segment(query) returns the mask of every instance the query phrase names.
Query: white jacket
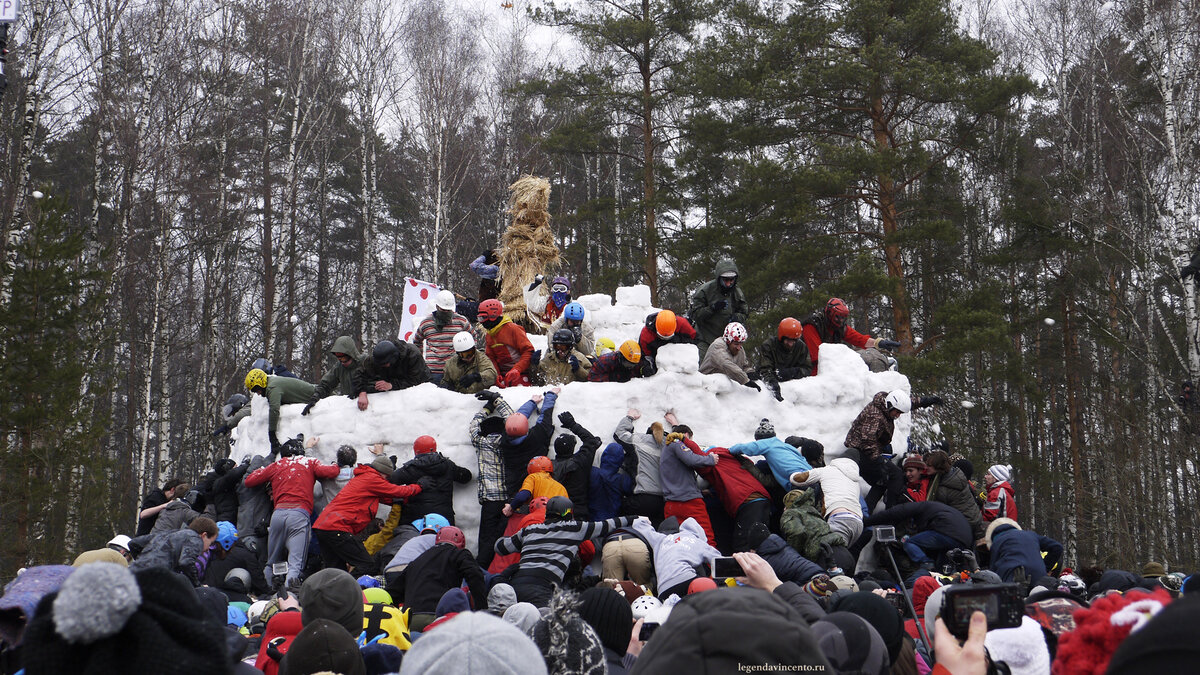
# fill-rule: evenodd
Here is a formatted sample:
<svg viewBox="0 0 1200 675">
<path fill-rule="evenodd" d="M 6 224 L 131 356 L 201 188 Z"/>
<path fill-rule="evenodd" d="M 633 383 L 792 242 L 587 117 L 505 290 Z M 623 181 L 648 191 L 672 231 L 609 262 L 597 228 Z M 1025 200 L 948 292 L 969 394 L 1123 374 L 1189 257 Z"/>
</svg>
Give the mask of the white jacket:
<svg viewBox="0 0 1200 675">
<path fill-rule="evenodd" d="M 806 487 L 819 483 L 824 496 L 826 515 L 837 509 L 846 509 L 862 518 L 862 513 L 860 501 L 859 471 L 858 464 L 853 460 L 843 456 L 830 461 L 828 466 L 813 469 L 808 472 L 808 479 L 797 487 Z"/>
</svg>

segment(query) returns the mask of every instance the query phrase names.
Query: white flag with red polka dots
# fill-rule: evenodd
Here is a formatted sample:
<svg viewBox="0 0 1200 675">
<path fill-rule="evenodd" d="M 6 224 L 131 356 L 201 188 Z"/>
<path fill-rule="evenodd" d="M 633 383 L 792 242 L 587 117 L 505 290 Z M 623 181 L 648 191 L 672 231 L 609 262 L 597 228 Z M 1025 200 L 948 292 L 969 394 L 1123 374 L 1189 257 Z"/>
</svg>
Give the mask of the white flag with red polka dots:
<svg viewBox="0 0 1200 675">
<path fill-rule="evenodd" d="M 403 300 L 403 311 L 400 324 L 399 339 L 411 343 L 414 333 L 420 322 L 430 313 L 432 304 L 439 287 L 433 283 L 422 281 L 412 278 L 406 278 L 405 290 Z"/>
</svg>

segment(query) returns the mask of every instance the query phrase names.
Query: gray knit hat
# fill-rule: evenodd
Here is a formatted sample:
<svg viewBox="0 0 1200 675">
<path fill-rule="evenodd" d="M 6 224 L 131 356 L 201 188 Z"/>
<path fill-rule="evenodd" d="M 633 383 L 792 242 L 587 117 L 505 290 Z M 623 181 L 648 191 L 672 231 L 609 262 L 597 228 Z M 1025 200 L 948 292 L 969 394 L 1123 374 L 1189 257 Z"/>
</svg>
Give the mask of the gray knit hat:
<svg viewBox="0 0 1200 675">
<path fill-rule="evenodd" d="M 476 674 L 499 675 L 549 675 L 541 654 L 531 640 L 513 625 L 483 612 L 462 613 L 431 631 L 426 632 L 415 642 L 403 659 L 400 675 L 471 675 Z"/>
<path fill-rule="evenodd" d="M 776 435 L 775 428 L 768 418 L 762 418 L 754 434 L 755 440 L 760 440 L 773 437 Z"/>
</svg>

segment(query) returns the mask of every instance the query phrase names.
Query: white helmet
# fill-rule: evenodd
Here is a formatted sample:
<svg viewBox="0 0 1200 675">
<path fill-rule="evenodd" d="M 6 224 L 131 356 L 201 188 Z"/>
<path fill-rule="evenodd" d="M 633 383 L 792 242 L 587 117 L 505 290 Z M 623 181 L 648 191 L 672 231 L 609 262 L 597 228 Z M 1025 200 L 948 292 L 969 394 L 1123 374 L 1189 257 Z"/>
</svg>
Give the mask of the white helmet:
<svg viewBox="0 0 1200 675">
<path fill-rule="evenodd" d="M 474 336 L 468 331 L 460 331 L 454 335 L 452 343 L 455 352 L 464 352 L 476 350 L 476 342 Z"/>
<path fill-rule="evenodd" d="M 443 289 L 436 294 L 435 299 L 435 306 L 440 309 L 449 311 L 453 311 L 456 305 L 454 295 L 451 291 Z"/>
<path fill-rule="evenodd" d="M 738 344 L 745 343 L 749 337 L 746 329 L 741 323 L 735 322 L 731 322 L 725 327 L 724 336 L 726 342 L 733 344 Z"/>
<path fill-rule="evenodd" d="M 256 622 L 267 608 L 270 602 L 266 600 L 260 600 L 251 604 L 247 610 L 247 624 L 252 624 Z"/>
<path fill-rule="evenodd" d="M 120 534 L 111 539 L 107 544 L 108 547 L 117 546 L 127 551 L 129 550 L 131 537 L 123 534 Z"/>
<path fill-rule="evenodd" d="M 907 413 L 911 411 L 911 399 L 909 394 L 902 390 L 897 389 L 890 392 L 885 399 L 885 408 L 889 410 L 897 410 L 903 413 Z"/>
<path fill-rule="evenodd" d="M 634 620 L 646 618 L 650 612 L 661 607 L 663 603 L 657 598 L 650 595 L 643 595 L 636 598 L 631 605 L 631 609 Z"/>
</svg>

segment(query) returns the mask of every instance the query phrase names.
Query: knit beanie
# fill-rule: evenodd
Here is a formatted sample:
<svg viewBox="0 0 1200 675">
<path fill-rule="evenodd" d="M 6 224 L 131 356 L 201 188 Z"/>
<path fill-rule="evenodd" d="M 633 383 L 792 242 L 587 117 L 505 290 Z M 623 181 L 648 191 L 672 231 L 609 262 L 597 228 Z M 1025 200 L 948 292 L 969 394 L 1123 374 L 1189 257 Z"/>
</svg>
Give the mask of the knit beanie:
<svg viewBox="0 0 1200 675">
<path fill-rule="evenodd" d="M 400 671 L 401 675 L 547 675 L 546 663 L 538 649 L 528 637 L 513 625 L 483 612 L 471 612 L 460 614 L 443 624 L 438 630 L 426 633 L 414 643 L 405 656 Z"/>
<path fill-rule="evenodd" d="M 912 454 L 906 457 L 903 463 L 903 469 L 914 468 L 923 471 L 927 468 L 925 463 L 919 455 Z"/>
<path fill-rule="evenodd" d="M 989 467 L 987 473 L 991 475 L 998 480 L 1002 482 L 1010 481 L 1011 477 L 1012 467 L 1009 465 L 996 464 Z"/>
<path fill-rule="evenodd" d="M 488 612 L 498 617 L 503 615 L 508 608 L 517 602 L 517 598 L 515 590 L 512 586 L 506 583 L 500 582 L 494 585 L 489 592 L 487 597 L 488 607 Z"/>
<path fill-rule="evenodd" d="M 81 567 L 63 582 L 59 591 L 43 597 L 25 634 L 23 652 L 26 675 L 58 675 L 64 673 L 167 673 L 190 675 L 226 672 L 227 666 L 224 622 L 208 617 L 189 582 L 183 576 L 157 566 L 135 573 L 113 563 L 92 563 Z"/>
<path fill-rule="evenodd" d="M 452 613 L 458 613 L 471 611 L 469 596 L 459 587 L 454 587 L 446 591 L 442 596 L 436 606 L 435 613 L 438 618 Z"/>
<path fill-rule="evenodd" d="M 868 592 L 860 591 L 834 600 L 829 608 L 833 612 L 844 611 L 853 613 L 863 618 L 874 627 L 883 640 L 888 652 L 889 664 L 894 662 L 901 648 L 904 631 L 902 619 L 894 606 L 881 596 Z"/>
<path fill-rule="evenodd" d="M 541 618 L 541 614 L 533 604 L 526 602 L 517 602 L 511 606 L 504 612 L 502 617 L 504 621 L 513 625 L 526 634 L 530 634 L 534 626 Z"/>
<path fill-rule="evenodd" d="M 629 643 L 633 621 L 630 606 L 626 599 L 614 590 L 604 588 L 594 587 L 585 591 L 580 597 L 579 615 L 594 629 L 603 645 L 619 654 L 623 654 Z"/>
<path fill-rule="evenodd" d="M 888 652 L 881 636 L 866 620 L 857 615 L 843 611 L 828 614 L 812 625 L 812 631 L 822 652 L 829 660 L 836 675 L 877 675 L 887 672 L 889 667 Z"/>
<path fill-rule="evenodd" d="M 768 418 L 762 418 L 754 434 L 755 441 L 773 437 L 776 435 L 775 428 Z"/>
<path fill-rule="evenodd" d="M 547 669 L 551 675 L 607 675 L 607 666 L 602 644 L 595 630 L 578 613 L 579 599 L 575 594 L 568 591 L 559 591 L 551 599 L 548 612 L 535 626 L 532 632 L 532 639 L 545 658 Z"/>
<path fill-rule="evenodd" d="M 830 596 L 837 590 L 837 586 L 835 585 L 827 574 L 816 574 L 802 588 L 815 598 L 822 598 Z"/>
<path fill-rule="evenodd" d="M 345 675 L 366 675 L 365 663 L 355 640 L 341 625 L 328 619 L 320 618 L 308 622 L 296 636 L 280 662 L 279 675 L 310 675 L 327 671 Z"/>
<path fill-rule="evenodd" d="M 1071 673 L 1103 673 L 1117 649 L 1127 637 L 1147 624 L 1151 618 L 1171 602 L 1171 597 L 1164 588 L 1150 594 L 1141 593 L 1113 594 L 1095 600 L 1088 609 L 1082 609 L 1075 612 L 1076 628 L 1060 637 L 1052 672 L 1056 675 L 1065 675 Z"/>
<path fill-rule="evenodd" d="M 376 642 L 361 647 L 360 652 L 364 662 L 367 675 L 398 673 L 401 667 L 404 652 L 394 645 Z"/>
<path fill-rule="evenodd" d="M 370 466 L 378 471 L 385 477 L 389 476 L 395 470 L 395 466 L 390 458 L 386 456 L 380 455 L 371 462 Z"/>
<path fill-rule="evenodd" d="M 113 549 L 107 548 L 86 551 L 78 555 L 71 565 L 77 568 L 85 564 L 97 562 L 105 562 L 112 563 L 127 567 L 129 563 L 122 554 Z"/>
<path fill-rule="evenodd" d="M 326 618 L 341 624 L 350 633 L 356 636 L 362 631 L 364 610 L 362 591 L 354 577 L 344 570 L 333 568 L 326 568 L 315 573 L 304 581 L 299 593 L 302 623 L 306 625 L 311 621 L 320 618 Z"/>
<path fill-rule="evenodd" d="M 1039 623 L 1026 615 L 1022 620 L 1021 626 L 1014 628 L 989 630 L 985 638 L 985 645 L 993 661 L 1003 661 L 1009 666 L 1011 675 L 1043 675 L 1049 671 L 1051 661 L 1049 651 Z"/>
<path fill-rule="evenodd" d="M 555 453 L 557 458 L 563 458 L 571 456 L 574 452 L 575 446 L 577 442 L 577 438 L 571 434 L 561 434 L 554 442 Z"/>
</svg>

